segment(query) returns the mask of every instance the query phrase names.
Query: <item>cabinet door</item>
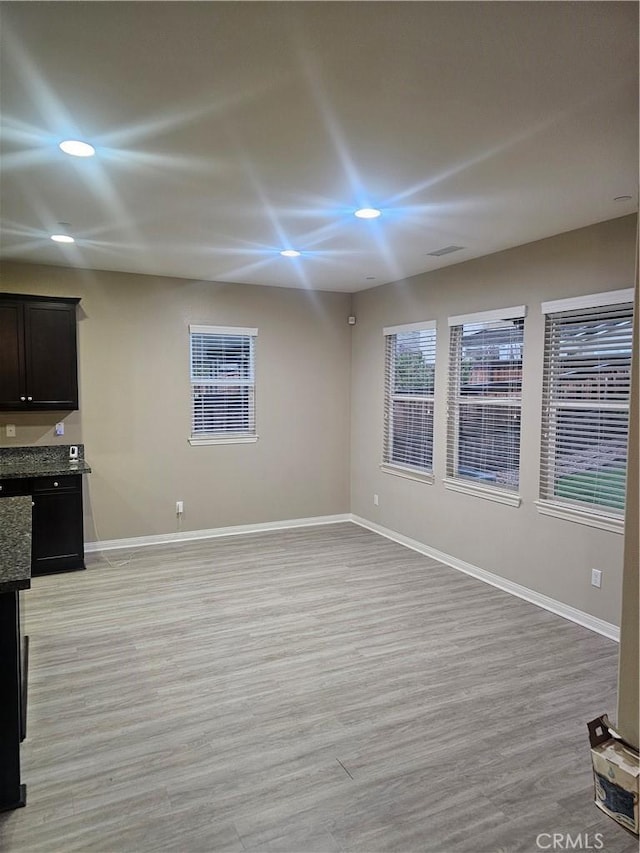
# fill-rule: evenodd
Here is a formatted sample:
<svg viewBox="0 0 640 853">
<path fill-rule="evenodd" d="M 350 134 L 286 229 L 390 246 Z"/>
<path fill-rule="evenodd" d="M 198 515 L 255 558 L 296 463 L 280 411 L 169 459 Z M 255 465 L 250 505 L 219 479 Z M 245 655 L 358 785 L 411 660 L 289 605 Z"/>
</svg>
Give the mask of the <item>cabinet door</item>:
<svg viewBox="0 0 640 853">
<path fill-rule="evenodd" d="M 20 780 L 20 753 L 21 719 L 20 697 L 21 693 L 20 670 L 20 645 L 18 603 L 19 593 L 16 591 L 0 594 L 0 646 L 2 650 L 0 657 L 0 756 L 0 811 L 16 808 L 25 805 L 25 789 Z"/>
<path fill-rule="evenodd" d="M 46 302 L 26 302 L 25 307 L 27 402 L 29 408 L 71 410 L 78 409 L 76 327 L 76 306 L 64 303 Z"/>
<path fill-rule="evenodd" d="M 34 503 L 32 521 L 32 574 L 36 575 L 50 572 L 84 568 L 82 492 L 80 488 L 63 490 L 54 492 L 37 492 L 34 487 L 33 499 Z"/>
<path fill-rule="evenodd" d="M 26 408 L 24 341 L 23 307 L 20 302 L 2 301 L 0 305 L 0 410 L 14 410 Z"/>
</svg>

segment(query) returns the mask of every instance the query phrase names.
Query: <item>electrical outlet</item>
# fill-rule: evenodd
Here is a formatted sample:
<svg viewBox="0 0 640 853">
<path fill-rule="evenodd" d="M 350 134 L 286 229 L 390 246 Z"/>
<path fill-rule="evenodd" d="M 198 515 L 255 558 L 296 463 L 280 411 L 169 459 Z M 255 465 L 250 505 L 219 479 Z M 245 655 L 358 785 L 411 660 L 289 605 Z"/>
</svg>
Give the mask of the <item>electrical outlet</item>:
<svg viewBox="0 0 640 853">
<path fill-rule="evenodd" d="M 379 504 L 379 496 L 376 494 L 374 494 L 373 498 L 373 502 L 375 506 L 378 506 Z"/>
<path fill-rule="evenodd" d="M 181 515 L 184 511 L 184 502 L 182 501 L 177 501 L 176 504 L 176 513 L 177 515 Z"/>
<path fill-rule="evenodd" d="M 75 461 L 77 461 L 79 457 L 78 446 L 73 445 L 69 447 L 69 456 L 70 460 Z"/>
<path fill-rule="evenodd" d="M 7 424 L 6 427 L 6 437 L 16 437 L 16 426 L 13 424 Z"/>
<path fill-rule="evenodd" d="M 592 569 L 591 576 L 591 585 L 597 588 L 601 588 L 602 582 L 602 571 L 597 569 Z"/>
</svg>

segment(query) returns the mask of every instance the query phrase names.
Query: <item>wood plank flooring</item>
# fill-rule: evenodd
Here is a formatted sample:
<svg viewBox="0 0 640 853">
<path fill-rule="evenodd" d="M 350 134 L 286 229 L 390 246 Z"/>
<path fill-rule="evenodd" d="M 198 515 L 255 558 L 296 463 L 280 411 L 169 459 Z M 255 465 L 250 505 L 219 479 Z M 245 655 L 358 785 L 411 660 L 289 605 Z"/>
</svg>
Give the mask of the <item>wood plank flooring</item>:
<svg viewBox="0 0 640 853">
<path fill-rule="evenodd" d="M 28 789 L 28 807 L 0 817 L 0 848 L 7 853 L 92 851 L 109 853 L 253 851 L 482 853 L 488 851 L 535 851 L 538 833 L 583 833 L 582 846 L 601 832 L 605 853 L 630 853 L 638 843 L 593 805 L 586 721 L 605 711 L 615 713 L 617 644 L 349 523 L 118 552 L 93 557 L 86 572 L 37 578 L 22 599 L 31 646 L 28 737 L 23 746 L 23 777 Z"/>
</svg>

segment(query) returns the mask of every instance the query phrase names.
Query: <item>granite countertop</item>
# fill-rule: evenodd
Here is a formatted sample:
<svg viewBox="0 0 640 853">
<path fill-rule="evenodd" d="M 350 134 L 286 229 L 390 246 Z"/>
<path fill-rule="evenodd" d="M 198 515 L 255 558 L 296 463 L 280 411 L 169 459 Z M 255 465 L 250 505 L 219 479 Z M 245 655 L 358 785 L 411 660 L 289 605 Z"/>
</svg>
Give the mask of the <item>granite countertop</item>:
<svg viewBox="0 0 640 853">
<path fill-rule="evenodd" d="M 91 469 L 84 458 L 84 445 L 75 445 L 78 449 L 78 460 L 69 460 L 70 445 L 19 447 L 0 448 L 0 479 L 11 479 L 53 476 L 60 476 L 91 473 Z"/>
<path fill-rule="evenodd" d="M 30 495 L 20 497 L 7 497 L 0 500 L 0 594 L 30 588 L 31 568 L 31 541 L 32 501 Z"/>
<path fill-rule="evenodd" d="M 68 461 L 57 464 L 7 464 L 0 461 L 0 480 L 5 479 L 11 479 L 54 476 L 60 476 L 91 473 L 91 468 L 84 460 L 80 460 L 74 463 Z"/>
</svg>

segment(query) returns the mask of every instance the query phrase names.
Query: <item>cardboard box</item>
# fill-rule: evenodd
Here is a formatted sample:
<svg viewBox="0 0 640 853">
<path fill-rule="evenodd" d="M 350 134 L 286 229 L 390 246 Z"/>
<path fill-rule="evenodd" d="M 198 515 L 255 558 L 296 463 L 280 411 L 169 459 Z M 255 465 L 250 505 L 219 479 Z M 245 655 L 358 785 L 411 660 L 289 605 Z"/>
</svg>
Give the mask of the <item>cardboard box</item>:
<svg viewBox="0 0 640 853">
<path fill-rule="evenodd" d="M 624 827 L 637 834 L 639 829 L 639 813 L 638 808 L 640 772 L 639 756 L 636 750 L 617 736 L 609 726 L 606 714 L 588 724 L 590 738 L 592 762 L 594 775 L 595 803 L 599 808 Z"/>
</svg>

